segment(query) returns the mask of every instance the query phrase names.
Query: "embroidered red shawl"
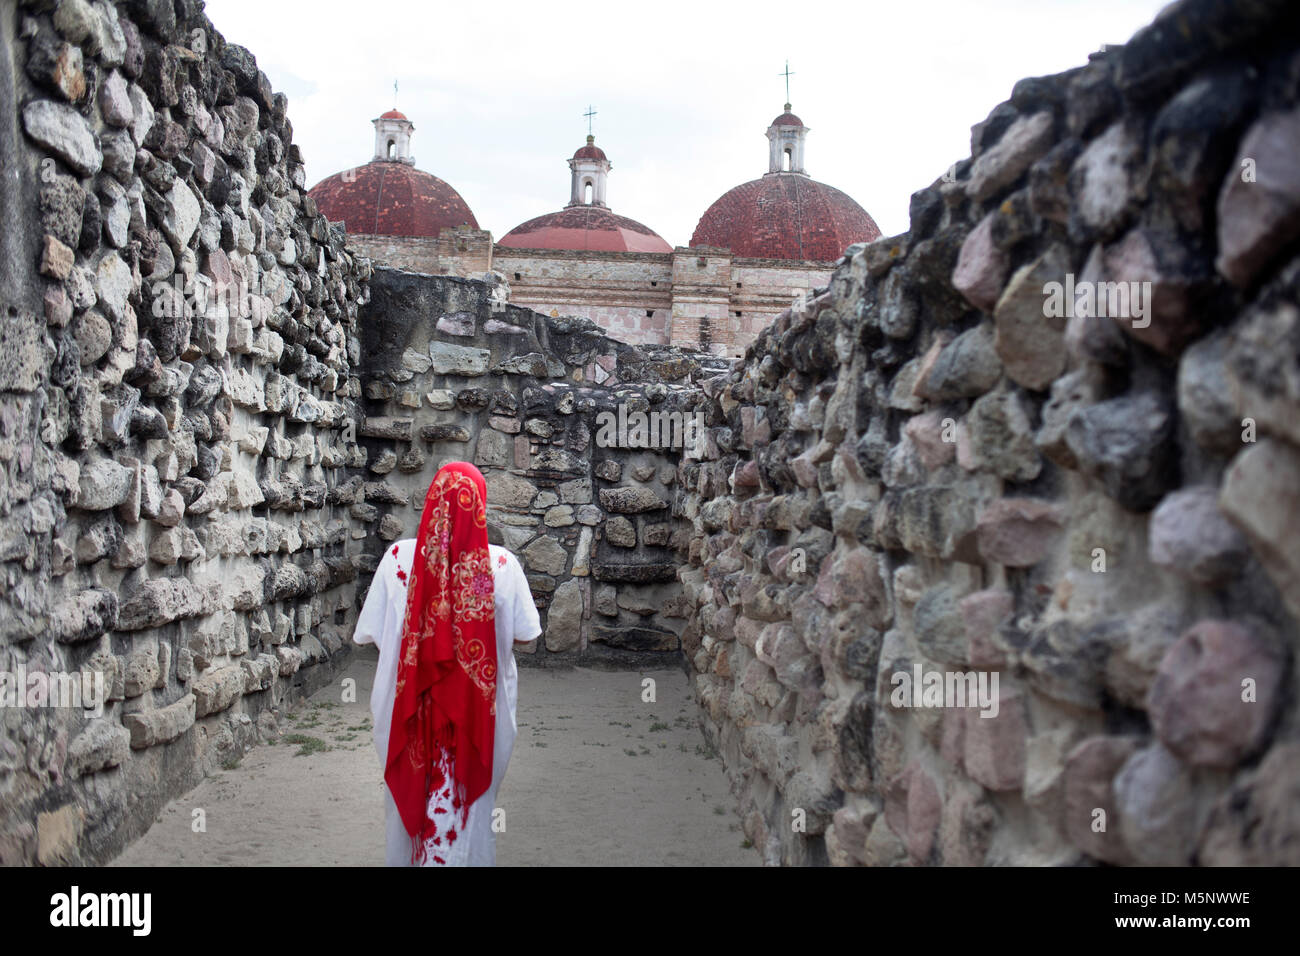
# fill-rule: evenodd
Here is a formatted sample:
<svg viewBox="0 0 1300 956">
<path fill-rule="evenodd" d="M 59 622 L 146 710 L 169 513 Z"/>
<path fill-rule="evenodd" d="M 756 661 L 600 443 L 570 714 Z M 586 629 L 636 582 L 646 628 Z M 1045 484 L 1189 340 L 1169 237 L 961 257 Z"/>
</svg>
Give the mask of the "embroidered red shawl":
<svg viewBox="0 0 1300 956">
<path fill-rule="evenodd" d="M 436 793 L 449 796 L 462 833 L 470 805 L 489 788 L 493 769 L 497 660 L 493 597 L 494 589 L 486 526 L 486 484 L 478 469 L 464 461 L 445 464 L 435 475 L 426 496 L 408 588 L 385 777 L 404 824 L 413 841 L 413 862 L 424 861 L 427 840 L 452 843 L 458 835 L 452 821 L 430 819 L 429 798 Z"/>
</svg>

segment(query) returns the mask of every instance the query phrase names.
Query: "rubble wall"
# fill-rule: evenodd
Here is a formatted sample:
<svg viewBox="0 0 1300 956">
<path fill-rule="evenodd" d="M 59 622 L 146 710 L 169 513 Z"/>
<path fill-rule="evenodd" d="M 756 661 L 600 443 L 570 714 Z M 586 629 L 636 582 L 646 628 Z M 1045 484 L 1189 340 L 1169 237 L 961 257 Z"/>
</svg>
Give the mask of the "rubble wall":
<svg viewBox="0 0 1300 956">
<path fill-rule="evenodd" d="M 695 525 L 682 578 L 694 611 L 682 636 L 707 722 L 743 807 L 746 832 L 768 862 L 867 865 L 1300 864 L 1300 722 L 1294 661 L 1300 629 L 1300 177 L 1300 62 L 1293 5 L 1183 0 L 1130 40 L 1066 74 L 1026 79 L 972 131 L 971 155 L 912 197 L 910 231 L 852 251 L 809 309 L 782 315 L 747 351 L 743 368 L 707 383 L 710 425 L 706 461 L 683 464 L 684 512 Z M 988 706 L 963 706 L 959 692 L 984 687 Z"/>
<path fill-rule="evenodd" d="M 0 668 L 12 693 L 17 675 L 88 675 L 82 704 L 94 696 L 94 674 L 103 680 L 103 707 L 53 706 L 51 696 L 8 696 L 0 713 L 0 863 L 101 862 L 147 828 L 162 805 L 262 737 L 273 737 L 287 703 L 328 681 L 346 658 L 356 599 L 349 506 L 336 497 L 349 461 L 361 453 L 343 433 L 361 395 L 356 317 L 370 266 L 349 253 L 310 200 L 282 94 L 275 94 L 248 51 L 221 38 L 194 1 L 22 3 L 1 2 L 0 251 L 0 561 Z"/>
<path fill-rule="evenodd" d="M 390 541 L 416 535 L 427 489 L 436 470 L 447 461 L 472 460 L 487 477 L 491 538 L 512 550 L 523 563 L 544 623 L 544 640 L 529 650 L 538 662 L 633 663 L 678 662 L 685 609 L 675 572 L 687 529 L 676 508 L 678 463 L 694 444 L 687 427 L 703 397 L 695 383 L 730 366 L 726 360 L 665 346 L 629 345 L 610 339 L 589 318 L 551 317 L 505 303 L 500 287 L 477 281 L 378 268 L 370 284 L 371 298 L 360 314 L 365 416 L 357 431 L 368 455 L 364 474 L 351 478 L 353 535 L 363 541 L 362 569 L 372 572 Z M 646 419 L 645 435 L 635 432 L 638 415 Z"/>
</svg>

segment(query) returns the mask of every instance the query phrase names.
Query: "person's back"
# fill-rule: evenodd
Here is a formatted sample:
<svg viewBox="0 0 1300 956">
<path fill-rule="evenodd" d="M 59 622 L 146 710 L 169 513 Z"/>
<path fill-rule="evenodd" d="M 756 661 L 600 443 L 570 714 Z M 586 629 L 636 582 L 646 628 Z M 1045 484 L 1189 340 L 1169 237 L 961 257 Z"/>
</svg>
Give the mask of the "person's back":
<svg viewBox="0 0 1300 956">
<path fill-rule="evenodd" d="M 495 798 L 512 753 L 516 734 L 517 672 L 512 645 L 530 642 L 540 636 L 540 620 L 519 559 L 504 547 L 489 545 L 487 549 L 492 571 L 493 618 L 496 638 L 495 671 L 488 673 L 480 667 L 475 680 L 495 683 L 495 711 L 491 782 L 481 796 L 472 802 L 459 833 L 456 823 L 459 808 L 449 786 L 429 794 L 428 819 L 434 823 L 425 839 L 424 863 L 435 865 L 492 865 L 495 859 L 495 841 L 491 824 Z M 382 769 L 388 767 L 391 725 L 398 688 L 399 659 L 402 654 L 409 585 L 413 574 L 418 539 L 410 538 L 389 545 L 376 571 L 354 634 L 356 644 L 376 643 L 380 654 L 371 698 L 375 743 Z M 389 786 L 385 786 L 387 861 L 390 865 L 410 865 L 412 854 L 412 836 L 405 827 Z M 451 782 L 454 768 L 444 760 L 436 764 L 442 778 Z"/>
</svg>

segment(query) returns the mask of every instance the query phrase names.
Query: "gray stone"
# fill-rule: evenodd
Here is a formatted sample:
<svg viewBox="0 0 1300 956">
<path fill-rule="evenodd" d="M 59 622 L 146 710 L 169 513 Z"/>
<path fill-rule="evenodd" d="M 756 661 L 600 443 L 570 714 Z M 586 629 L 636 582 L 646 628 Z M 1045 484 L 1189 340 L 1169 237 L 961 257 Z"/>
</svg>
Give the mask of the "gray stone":
<svg viewBox="0 0 1300 956">
<path fill-rule="evenodd" d="M 1150 392 L 1140 392 L 1105 401 L 1079 410 L 1070 420 L 1066 433 L 1067 446 L 1085 473 L 1100 480 L 1109 495 L 1127 509 L 1140 512 L 1151 509 L 1177 480 L 1177 463 L 1174 457 L 1174 415 L 1165 396 Z"/>
<path fill-rule="evenodd" d="M 635 548 L 637 541 L 635 528 L 629 520 L 621 516 L 616 516 L 609 519 L 605 525 L 605 538 L 612 545 L 627 548 Z"/>
<path fill-rule="evenodd" d="M 1015 389 L 1000 389 L 980 397 L 974 402 L 966 419 L 972 453 L 982 466 L 1008 481 L 1027 482 L 1037 477 L 1041 470 L 1042 464 L 1031 427 L 1029 412 Z"/>
<path fill-rule="evenodd" d="M 1190 864 L 1199 822 L 1192 778 L 1185 767 L 1167 750 L 1157 742 L 1131 755 L 1114 778 L 1113 790 L 1124 840 L 1139 864 L 1153 866 L 1185 866 Z"/>
<path fill-rule="evenodd" d="M 159 226 L 171 242 L 174 249 L 180 250 L 186 247 L 198 226 L 202 215 L 202 206 L 190 188 L 184 182 L 177 180 L 165 197 L 165 211 Z"/>
<path fill-rule="evenodd" d="M 91 176 L 99 171 L 103 163 L 103 155 L 85 118 L 71 107 L 48 100 L 34 100 L 23 109 L 24 129 L 31 138 L 57 155 L 82 176 Z"/>
<path fill-rule="evenodd" d="M 456 345 L 435 341 L 429 344 L 429 352 L 434 373 L 441 375 L 481 376 L 487 372 L 490 355 L 490 350 Z"/>
<path fill-rule="evenodd" d="M 564 548 L 553 538 L 543 535 L 522 550 L 521 554 L 529 570 L 555 576 L 562 575 L 566 569 L 568 555 Z"/>
<path fill-rule="evenodd" d="M 1051 147 L 1054 122 L 1052 113 L 1046 110 L 1016 120 L 992 148 L 978 156 L 973 164 L 967 189 L 971 197 L 978 202 L 987 199 L 1014 182 Z"/>
<path fill-rule="evenodd" d="M 179 737 L 193 726 L 196 714 L 196 696 L 190 692 L 172 704 L 158 710 L 140 711 L 124 715 L 122 719 L 124 727 L 130 732 L 131 749 L 143 749 L 173 740 Z"/>
<path fill-rule="evenodd" d="M 564 652 L 578 649 L 581 643 L 582 631 L 583 601 L 582 586 L 577 579 L 571 578 L 557 587 L 547 612 L 547 622 L 545 636 L 545 642 L 548 652 Z"/>
<path fill-rule="evenodd" d="M 601 504 L 606 511 L 625 514 L 638 513 L 666 508 L 668 504 L 651 489 L 638 486 L 624 486 L 622 487 L 601 489 L 599 495 Z"/>
<path fill-rule="evenodd" d="M 145 582 L 125 596 L 119 611 L 116 629 L 126 631 L 139 630 L 159 626 L 181 618 L 191 617 L 204 612 L 206 608 L 206 601 L 202 592 L 190 581 L 184 578 L 157 578 Z"/>
<path fill-rule="evenodd" d="M 1265 438 L 1236 457 L 1224 477 L 1219 500 L 1220 510 L 1246 535 L 1257 558 L 1276 587 L 1291 615 L 1300 620 L 1300 532 L 1296 527 L 1296 519 L 1300 512 L 1300 452 L 1285 442 Z"/>
<path fill-rule="evenodd" d="M 994 346 L 994 334 L 991 325 L 982 324 L 961 334 L 942 349 L 929 369 L 917 383 L 916 390 L 918 395 L 940 401 L 944 401 L 981 395 L 996 385 L 1002 374 L 1002 367 Z"/>
<path fill-rule="evenodd" d="M 130 492 L 132 482 L 136 475 L 135 471 L 108 459 L 96 459 L 83 465 L 81 469 L 76 506 L 84 511 L 98 511 L 110 509 L 122 503 Z"/>
<path fill-rule="evenodd" d="M 130 734 L 127 729 L 103 718 L 91 720 L 82 732 L 69 743 L 64 767 L 69 776 L 75 778 L 118 766 L 126 759 L 129 753 Z"/>
<path fill-rule="evenodd" d="M 1249 551 L 1245 538 L 1220 511 L 1217 504 L 1218 492 L 1215 487 L 1201 486 L 1181 489 L 1166 496 L 1151 514 L 1149 534 L 1149 557 L 1153 564 L 1165 567 L 1201 584 L 1217 584 L 1234 578 L 1245 566 Z"/>
</svg>

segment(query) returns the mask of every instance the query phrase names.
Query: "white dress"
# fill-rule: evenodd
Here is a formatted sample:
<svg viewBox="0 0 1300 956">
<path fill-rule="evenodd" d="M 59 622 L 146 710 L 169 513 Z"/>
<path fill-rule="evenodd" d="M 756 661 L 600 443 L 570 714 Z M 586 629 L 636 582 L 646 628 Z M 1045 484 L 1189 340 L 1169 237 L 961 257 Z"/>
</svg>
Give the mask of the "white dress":
<svg viewBox="0 0 1300 956">
<path fill-rule="evenodd" d="M 489 789 L 469 807 L 464 833 L 449 847 L 443 846 L 426 853 L 427 865 L 437 865 L 436 856 L 447 865 L 492 866 L 495 862 L 495 835 L 492 827 L 495 798 L 512 753 L 516 734 L 517 670 L 512 644 L 531 641 L 541 634 L 540 620 L 523 570 L 517 558 L 503 547 L 488 545 L 494 574 L 494 610 L 498 667 L 492 780 Z M 353 639 L 356 644 L 376 643 L 379 657 L 371 699 L 375 744 L 382 773 L 386 760 L 406 599 L 405 577 L 410 574 L 416 539 L 404 539 L 388 547 L 376 571 L 358 620 Z M 391 866 L 410 866 L 411 844 L 389 789 L 385 785 L 386 813 L 386 863 Z"/>
</svg>

